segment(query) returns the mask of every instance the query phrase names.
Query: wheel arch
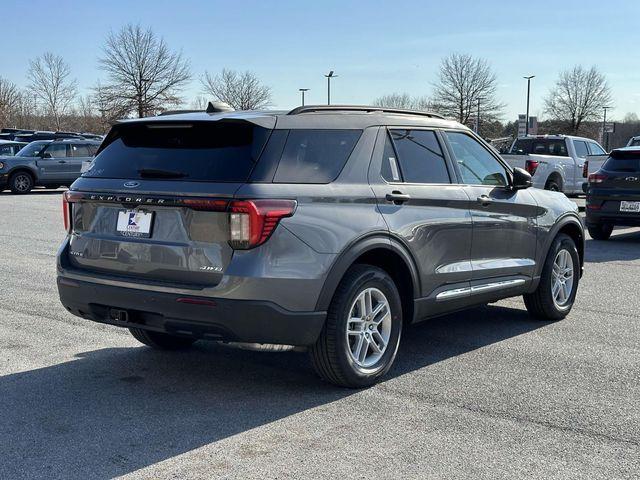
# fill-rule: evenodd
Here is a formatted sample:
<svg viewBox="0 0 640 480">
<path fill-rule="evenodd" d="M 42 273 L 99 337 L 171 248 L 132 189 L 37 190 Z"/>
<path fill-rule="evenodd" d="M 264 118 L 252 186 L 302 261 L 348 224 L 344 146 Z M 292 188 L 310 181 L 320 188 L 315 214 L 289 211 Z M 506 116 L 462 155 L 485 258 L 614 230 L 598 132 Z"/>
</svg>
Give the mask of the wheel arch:
<svg viewBox="0 0 640 480">
<path fill-rule="evenodd" d="M 541 256 L 538 262 L 539 267 L 538 276 L 541 274 L 541 270 L 552 243 L 559 234 L 566 234 L 574 240 L 580 261 L 581 275 L 583 271 L 585 248 L 585 241 L 584 228 L 579 218 L 573 214 L 567 214 L 558 219 L 548 233 Z"/>
<path fill-rule="evenodd" d="M 16 173 L 23 172 L 30 174 L 33 180 L 34 184 L 38 181 L 37 173 L 34 169 L 29 167 L 29 166 L 24 165 L 14 166 L 11 170 L 9 170 L 7 174 L 7 178 L 9 178 Z"/>
<path fill-rule="evenodd" d="M 387 272 L 395 282 L 400 294 L 403 310 L 403 317 L 406 323 L 413 321 L 414 311 L 414 299 L 419 298 L 420 284 L 418 272 L 415 261 L 406 247 L 398 240 L 385 235 L 376 235 L 360 239 L 345 249 L 335 261 L 329 272 L 322 289 L 315 309 L 322 312 L 327 310 L 338 286 L 348 269 L 354 264 L 369 264 L 381 268 Z"/>
<path fill-rule="evenodd" d="M 564 182 L 562 174 L 556 169 L 554 169 L 548 176 L 546 181 L 545 182 L 544 188 L 546 189 L 550 181 L 555 181 L 559 186 L 561 192 L 564 191 Z"/>
</svg>

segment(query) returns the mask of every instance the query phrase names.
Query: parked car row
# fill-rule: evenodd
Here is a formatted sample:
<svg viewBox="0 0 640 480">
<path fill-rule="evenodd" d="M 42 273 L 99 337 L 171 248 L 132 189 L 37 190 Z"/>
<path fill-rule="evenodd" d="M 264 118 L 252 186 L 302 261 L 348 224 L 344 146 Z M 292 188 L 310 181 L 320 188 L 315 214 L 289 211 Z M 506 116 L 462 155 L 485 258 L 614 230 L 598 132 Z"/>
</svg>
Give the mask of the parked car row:
<svg viewBox="0 0 640 480">
<path fill-rule="evenodd" d="M 0 132 L 0 140 L 8 140 L 28 143 L 33 141 L 42 140 L 54 140 L 68 138 L 72 138 L 92 140 L 102 141 L 104 136 L 87 132 L 85 133 L 58 131 L 39 131 L 18 129 L 4 128 Z"/>
</svg>

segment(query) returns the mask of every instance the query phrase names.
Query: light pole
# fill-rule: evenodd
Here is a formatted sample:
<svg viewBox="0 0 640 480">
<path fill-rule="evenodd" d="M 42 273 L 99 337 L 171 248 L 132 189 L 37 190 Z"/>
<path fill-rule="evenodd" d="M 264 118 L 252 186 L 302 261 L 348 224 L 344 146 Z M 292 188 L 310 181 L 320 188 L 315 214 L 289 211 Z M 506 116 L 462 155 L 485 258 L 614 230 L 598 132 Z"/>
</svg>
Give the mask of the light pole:
<svg viewBox="0 0 640 480">
<path fill-rule="evenodd" d="M 331 90 L 330 86 L 331 84 L 331 79 L 339 76 L 334 74 L 334 71 L 330 71 L 329 73 L 324 75 L 327 79 L 327 105 L 331 104 L 330 100 Z"/>
<path fill-rule="evenodd" d="M 535 78 L 535 75 L 530 75 L 532 76 L 528 76 L 522 77 L 527 80 L 527 91 L 526 112 L 526 119 L 525 132 L 525 136 L 528 136 L 529 132 L 529 116 L 530 94 L 530 83 L 532 78 Z"/>
<path fill-rule="evenodd" d="M 307 88 L 301 88 L 298 90 L 302 93 L 301 94 L 302 99 L 301 97 L 302 102 L 301 105 L 304 106 L 305 104 L 305 92 L 309 91 L 311 89 Z"/>
<path fill-rule="evenodd" d="M 477 109 L 476 128 L 476 132 L 479 136 L 480 134 L 480 101 L 485 99 L 482 97 L 478 97 L 477 100 Z"/>
<path fill-rule="evenodd" d="M 603 109 L 604 113 L 603 118 L 602 137 L 602 141 L 606 150 L 608 150 L 608 142 L 609 141 L 605 141 L 606 127 L 607 109 L 613 108 L 609 106 L 604 106 Z M 607 140 L 608 140 L 608 134 L 607 136 Z"/>
</svg>

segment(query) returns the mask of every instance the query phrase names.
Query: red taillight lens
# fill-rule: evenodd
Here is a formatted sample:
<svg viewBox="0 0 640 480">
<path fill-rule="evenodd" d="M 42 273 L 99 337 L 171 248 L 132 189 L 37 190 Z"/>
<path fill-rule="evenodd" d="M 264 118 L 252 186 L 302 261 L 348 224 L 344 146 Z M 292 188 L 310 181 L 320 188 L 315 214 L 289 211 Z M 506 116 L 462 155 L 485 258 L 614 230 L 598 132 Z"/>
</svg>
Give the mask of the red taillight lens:
<svg viewBox="0 0 640 480">
<path fill-rule="evenodd" d="M 70 233 L 70 206 L 67 198 L 66 191 L 62 196 L 62 205 L 63 221 L 65 230 L 69 233 Z"/>
<path fill-rule="evenodd" d="M 529 174 L 533 176 L 535 173 L 539 165 L 539 162 L 534 160 L 526 160 L 525 165 L 525 169 Z"/>
<path fill-rule="evenodd" d="M 72 208 L 71 204 L 80 200 L 81 194 L 76 193 L 69 191 L 67 191 L 62 194 L 62 208 L 64 227 L 67 232 L 70 233 L 73 231 Z"/>
<path fill-rule="evenodd" d="M 583 169 L 582 174 L 583 178 L 587 178 L 588 176 L 588 161 L 585 161 L 584 166 L 583 164 Z"/>
<path fill-rule="evenodd" d="M 293 215 L 297 204 L 295 200 L 244 200 L 231 202 L 229 206 L 230 238 L 230 245 L 235 249 L 247 249 L 255 247 L 265 242 L 274 231 L 280 219 Z"/>
<path fill-rule="evenodd" d="M 604 182 L 607 178 L 607 176 L 602 174 L 597 173 L 593 173 L 593 174 L 588 175 L 588 182 L 591 184 L 598 184 Z"/>
</svg>

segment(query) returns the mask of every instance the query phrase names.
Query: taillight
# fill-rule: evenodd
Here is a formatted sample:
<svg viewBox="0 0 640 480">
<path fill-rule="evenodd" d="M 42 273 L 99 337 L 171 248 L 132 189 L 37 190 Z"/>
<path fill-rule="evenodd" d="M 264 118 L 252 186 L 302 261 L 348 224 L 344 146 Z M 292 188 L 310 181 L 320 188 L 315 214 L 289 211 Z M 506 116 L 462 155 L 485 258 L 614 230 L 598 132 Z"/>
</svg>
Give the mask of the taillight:
<svg viewBox="0 0 640 480">
<path fill-rule="evenodd" d="M 68 233 L 72 233 L 73 229 L 72 208 L 71 204 L 78 201 L 82 198 L 82 194 L 71 192 L 72 191 L 67 191 L 62 194 L 62 208 L 64 228 Z"/>
<path fill-rule="evenodd" d="M 247 249 L 255 247 L 265 242 L 274 231 L 280 219 L 293 215 L 296 207 L 296 201 L 292 200 L 244 200 L 242 201 L 232 201 L 229 206 L 230 240 L 230 245 L 235 249 Z"/>
<path fill-rule="evenodd" d="M 583 166 L 582 174 L 583 178 L 587 178 L 588 176 L 588 161 L 585 161 L 584 165 Z"/>
<path fill-rule="evenodd" d="M 67 192 L 62 193 L 62 205 L 63 221 L 65 230 L 70 234 L 72 229 L 71 225 L 71 221 L 70 216 L 71 216 L 70 209 L 71 211 L 71 206 L 68 199 Z"/>
<path fill-rule="evenodd" d="M 607 178 L 607 176 L 602 174 L 597 173 L 593 173 L 588 175 L 588 183 L 593 184 L 598 184 L 604 182 Z"/>
<path fill-rule="evenodd" d="M 533 176 L 535 173 L 539 165 L 539 162 L 534 160 L 526 160 L 525 165 L 525 169 L 529 174 Z"/>
</svg>

